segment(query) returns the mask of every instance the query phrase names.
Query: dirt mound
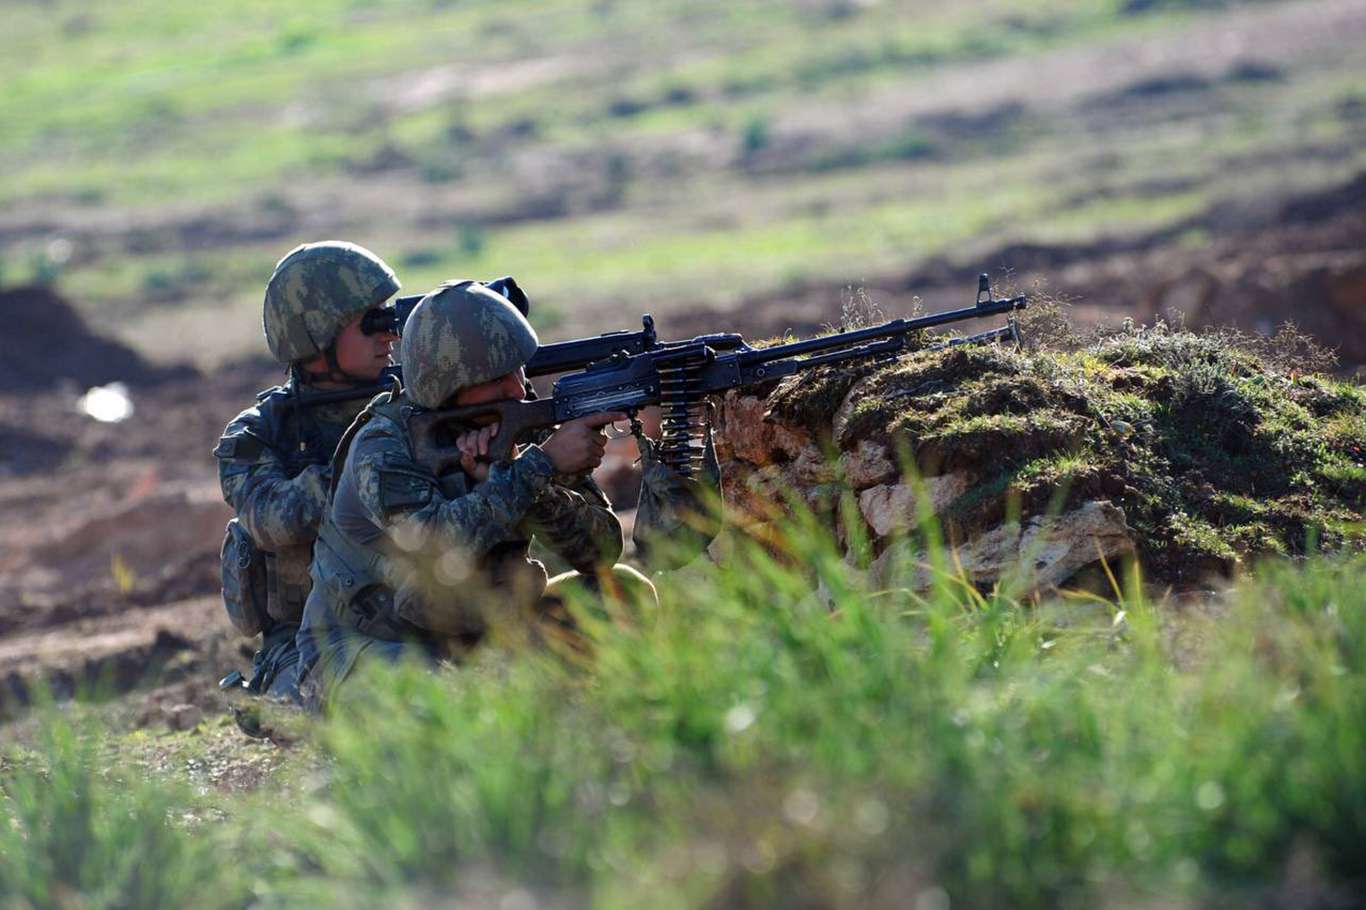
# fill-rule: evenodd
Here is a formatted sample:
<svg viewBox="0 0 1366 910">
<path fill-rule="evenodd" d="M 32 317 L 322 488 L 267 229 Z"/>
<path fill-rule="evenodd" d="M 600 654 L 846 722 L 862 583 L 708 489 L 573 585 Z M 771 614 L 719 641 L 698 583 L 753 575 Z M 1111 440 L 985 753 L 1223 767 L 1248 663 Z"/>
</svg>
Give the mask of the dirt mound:
<svg viewBox="0 0 1366 910">
<path fill-rule="evenodd" d="M 0 323 L 5 329 L 0 335 L 0 391 L 25 391 L 49 388 L 64 380 L 88 387 L 117 381 L 136 386 L 144 386 L 194 375 L 195 371 L 190 366 L 160 367 L 149 365 L 134 351 L 119 343 L 93 334 L 73 307 L 49 287 L 33 286 L 0 291 Z"/>
<path fill-rule="evenodd" d="M 1022 351 L 989 345 L 920 352 L 893 365 L 835 369 L 785 380 L 763 399 L 729 397 L 721 410 L 730 505 L 760 521 L 791 491 L 815 508 L 829 508 L 848 490 L 856 497 L 862 528 L 848 527 L 850 509 L 840 516 L 844 540 L 872 540 L 875 572 L 904 550 L 906 532 L 916 526 L 923 506 L 937 516 L 966 573 L 977 582 L 993 583 L 1024 553 L 1033 558 L 1039 585 L 1060 584 L 1097 559 L 1136 550 L 1148 577 L 1177 586 L 1196 583 L 1257 557 L 1362 546 L 1351 530 L 1366 514 L 1366 389 L 1303 371 L 1315 354 L 1300 335 L 1269 341 L 1228 332 L 1196 334 L 1161 325 L 1113 332 L 1057 350 Z M 922 480 L 909 483 L 898 464 L 910 465 Z"/>
<path fill-rule="evenodd" d="M 171 603 L 165 606 L 81 620 L 59 629 L 41 630 L 0 637 L 0 721 L 12 717 L 30 703 L 35 693 L 44 692 L 64 698 L 83 691 L 111 697 L 141 686 L 191 680 L 198 693 L 213 693 L 212 679 L 233 658 L 231 637 L 217 621 L 222 608 L 216 597 L 203 597 Z"/>
</svg>

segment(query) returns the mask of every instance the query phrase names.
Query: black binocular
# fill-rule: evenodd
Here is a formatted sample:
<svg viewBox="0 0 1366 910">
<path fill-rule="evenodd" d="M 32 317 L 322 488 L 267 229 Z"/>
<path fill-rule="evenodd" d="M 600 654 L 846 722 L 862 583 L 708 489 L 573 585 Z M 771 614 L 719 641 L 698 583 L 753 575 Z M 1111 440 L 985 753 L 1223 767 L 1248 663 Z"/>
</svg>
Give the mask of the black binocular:
<svg viewBox="0 0 1366 910">
<path fill-rule="evenodd" d="M 391 306 L 378 307 L 366 312 L 361 322 L 361 331 L 366 335 L 387 333 L 401 336 L 403 327 L 408 317 L 417 304 L 426 295 L 408 295 L 396 299 Z M 529 311 L 529 299 L 511 275 L 497 279 L 480 283 L 499 294 L 515 306 L 526 317 Z"/>
</svg>

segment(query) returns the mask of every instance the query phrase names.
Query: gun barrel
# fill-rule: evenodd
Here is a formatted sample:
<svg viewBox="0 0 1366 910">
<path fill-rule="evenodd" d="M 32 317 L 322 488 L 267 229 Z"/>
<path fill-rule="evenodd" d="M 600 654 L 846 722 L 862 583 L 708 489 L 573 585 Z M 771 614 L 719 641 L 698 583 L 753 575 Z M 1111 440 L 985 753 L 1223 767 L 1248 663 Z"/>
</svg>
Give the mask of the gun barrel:
<svg viewBox="0 0 1366 910">
<path fill-rule="evenodd" d="M 939 350 L 971 344 L 1009 339 L 1018 341 L 1018 333 L 1014 323 L 968 336 L 951 338 L 943 342 L 932 345 L 927 350 Z"/>
<path fill-rule="evenodd" d="M 1027 297 L 1020 297 L 984 300 L 974 306 L 941 312 L 911 319 L 896 319 L 880 325 L 771 347 L 759 350 L 742 352 L 739 356 L 741 367 L 750 367 L 805 354 L 819 353 L 858 345 L 867 342 L 907 335 L 913 332 L 967 319 L 1010 312 L 1026 307 Z"/>
</svg>

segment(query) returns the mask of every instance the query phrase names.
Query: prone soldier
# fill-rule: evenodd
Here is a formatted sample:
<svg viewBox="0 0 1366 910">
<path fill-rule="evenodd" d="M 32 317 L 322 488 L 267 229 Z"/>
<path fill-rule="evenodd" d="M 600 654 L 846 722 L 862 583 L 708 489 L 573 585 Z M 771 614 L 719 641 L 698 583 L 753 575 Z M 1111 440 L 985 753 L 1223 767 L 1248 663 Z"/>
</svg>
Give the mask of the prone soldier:
<svg viewBox="0 0 1366 910">
<path fill-rule="evenodd" d="M 466 281 L 445 284 L 419 302 L 406 323 L 400 347 L 406 386 L 370 403 L 336 450 L 333 500 L 319 532 L 312 572 L 313 584 L 298 637 L 309 701 L 324 702 L 360 661 L 411 656 L 433 660 L 456 659 L 487 635 L 502 630 L 579 645 L 574 621 L 558 591 L 578 582 L 619 604 L 638 606 L 658 601 L 652 583 L 641 574 L 617 563 L 623 548 L 621 525 L 589 473 L 601 462 L 606 441 L 601 428 L 626 415 L 602 414 L 566 422 L 538 444 L 523 445 L 510 459 L 490 464 L 486 455 L 497 425 L 457 427 L 450 442 L 460 451 L 460 469 L 439 476 L 415 458 L 409 419 L 427 409 L 521 399 L 526 389 L 523 366 L 538 349 L 537 335 L 517 309 L 481 283 Z M 574 570 L 550 581 L 543 565 L 528 556 L 533 536 Z"/>
<path fill-rule="evenodd" d="M 238 515 L 229 525 L 223 549 L 224 602 L 235 626 L 246 635 L 262 635 L 262 643 L 254 658 L 252 680 L 235 682 L 253 693 L 297 700 L 297 649 L 294 641 L 311 584 L 308 572 L 315 538 L 327 504 L 332 455 L 341 436 L 364 405 L 364 398 L 305 407 L 300 392 L 309 389 L 339 389 L 372 383 L 385 371 L 396 336 L 390 326 L 374 329 L 379 320 L 364 321 L 365 314 L 381 306 L 401 287 L 392 270 L 371 251 L 350 243 L 331 241 L 299 245 L 277 264 L 265 291 L 263 325 L 270 352 L 290 370 L 286 383 L 259 393 L 255 404 L 230 421 L 215 449 L 223 497 Z M 231 675 L 225 684 L 241 679 Z"/>
</svg>

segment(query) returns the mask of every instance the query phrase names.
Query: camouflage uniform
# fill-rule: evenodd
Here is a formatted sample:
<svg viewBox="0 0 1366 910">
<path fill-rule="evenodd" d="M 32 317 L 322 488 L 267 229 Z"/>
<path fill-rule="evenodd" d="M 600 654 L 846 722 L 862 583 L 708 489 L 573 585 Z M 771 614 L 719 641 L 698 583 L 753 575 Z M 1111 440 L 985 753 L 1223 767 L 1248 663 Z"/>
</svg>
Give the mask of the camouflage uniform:
<svg viewBox="0 0 1366 910">
<path fill-rule="evenodd" d="M 296 396 L 303 375 L 299 365 L 318 355 L 326 355 L 330 378 L 342 384 L 365 380 L 340 372 L 333 345 L 342 326 L 361 313 L 382 303 L 400 287 L 392 272 L 373 253 L 351 244 L 331 241 L 297 247 L 279 262 L 267 286 L 264 309 L 264 330 L 272 355 L 292 368 L 289 382 L 260 393 L 254 406 L 242 412 L 228 424 L 215 450 L 224 500 L 235 510 L 238 521 L 265 558 L 265 614 L 260 623 L 263 647 L 256 653 L 250 690 L 287 698 L 297 697 L 298 659 L 295 637 L 312 583 L 309 574 L 313 546 L 327 503 L 332 457 L 341 436 L 366 403 L 362 399 L 302 408 Z"/>
<path fill-rule="evenodd" d="M 341 435 L 364 406 L 364 400 L 303 409 L 292 406 L 293 381 L 261 393 L 256 404 L 229 423 L 214 453 L 219 462 L 219 478 L 223 496 L 266 557 L 269 625 L 263 632 L 263 645 L 254 658 L 254 686 L 267 693 L 287 694 L 294 681 L 293 668 L 298 656 L 293 642 L 311 585 L 309 574 L 313 546 L 327 503 L 331 458 Z"/>
<path fill-rule="evenodd" d="M 460 470 L 438 479 L 414 460 L 403 413 L 414 406 L 401 396 L 394 404 L 380 406 L 352 441 L 330 510 L 320 530 L 312 571 L 314 584 L 298 636 L 305 666 L 313 666 L 317 694 L 321 695 L 345 677 L 363 652 L 393 660 L 407 653 L 438 659 L 457 656 L 482 638 L 491 623 L 510 618 L 517 623 L 535 609 L 549 580 L 541 562 L 528 558 L 531 537 L 590 579 L 621 557 L 622 531 L 605 495 L 590 478 L 558 478 L 548 457 L 536 446 L 528 446 L 510 462 L 492 465 L 487 481 L 476 483 Z"/>
<path fill-rule="evenodd" d="M 525 446 L 512 460 L 493 464 L 485 481 L 477 482 L 460 470 L 438 477 L 416 459 L 408 419 L 424 409 L 438 407 L 456 391 L 513 371 L 535 351 L 535 335 L 505 302 L 471 298 L 470 306 L 494 308 L 488 319 L 458 328 L 424 321 L 431 300 L 448 290 L 457 311 L 464 283 L 429 294 L 409 318 L 402 344 L 409 386 L 402 394 L 373 402 L 358 421 L 359 430 L 337 455 L 343 460 L 330 509 L 319 532 L 312 572 L 314 582 L 298 637 L 304 664 L 313 667 L 305 687 L 315 700 L 326 698 L 362 657 L 395 660 L 407 655 L 436 659 L 456 657 L 506 619 L 521 629 L 547 609 L 545 566 L 528 556 L 532 538 L 563 559 L 589 583 L 626 576 L 620 584 L 636 593 L 652 586 L 641 575 L 614 565 L 623 549 L 622 530 L 604 494 L 589 477 L 558 477 L 549 457 L 536 445 Z"/>
</svg>

